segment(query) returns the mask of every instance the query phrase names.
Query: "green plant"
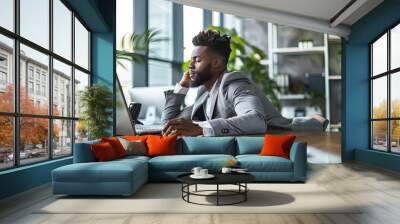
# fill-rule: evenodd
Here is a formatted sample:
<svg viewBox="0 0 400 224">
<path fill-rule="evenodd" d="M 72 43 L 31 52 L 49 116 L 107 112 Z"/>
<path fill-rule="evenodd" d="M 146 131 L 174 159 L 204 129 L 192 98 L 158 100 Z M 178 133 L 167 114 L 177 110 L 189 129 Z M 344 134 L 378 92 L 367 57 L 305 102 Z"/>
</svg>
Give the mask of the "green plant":
<svg viewBox="0 0 400 224">
<path fill-rule="evenodd" d="M 222 27 L 210 26 L 209 29 L 218 31 L 222 34 L 228 34 L 231 38 L 231 47 L 232 51 L 230 55 L 227 67 L 229 71 L 237 70 L 249 75 L 253 82 L 257 84 L 265 94 L 277 108 L 280 108 L 279 99 L 278 101 L 277 93 L 279 90 L 278 86 L 275 81 L 269 78 L 268 73 L 266 66 L 261 63 L 262 60 L 267 59 L 267 55 L 263 51 L 257 47 L 251 44 L 244 39 L 238 35 L 235 29 L 230 29 Z M 190 63 L 190 59 L 182 64 L 182 69 L 186 71 L 188 68 Z"/>
<path fill-rule="evenodd" d="M 112 92 L 105 85 L 99 84 L 95 84 L 87 87 L 80 93 L 80 106 L 82 109 L 82 113 L 81 117 L 86 122 L 84 122 L 88 129 L 89 135 L 88 134 L 89 139 L 95 139 L 106 136 L 110 136 L 106 129 L 109 129 L 112 124 L 111 120 L 113 103 Z"/>
<path fill-rule="evenodd" d="M 149 52 L 149 47 L 150 43 L 158 42 L 168 40 L 168 38 L 160 38 L 156 37 L 160 34 L 160 30 L 150 29 L 145 31 L 142 33 L 135 33 L 128 35 L 124 35 L 119 41 L 118 46 L 116 52 L 116 57 L 118 65 L 124 67 L 122 60 L 132 61 L 138 63 L 144 63 L 147 56 Z"/>
</svg>

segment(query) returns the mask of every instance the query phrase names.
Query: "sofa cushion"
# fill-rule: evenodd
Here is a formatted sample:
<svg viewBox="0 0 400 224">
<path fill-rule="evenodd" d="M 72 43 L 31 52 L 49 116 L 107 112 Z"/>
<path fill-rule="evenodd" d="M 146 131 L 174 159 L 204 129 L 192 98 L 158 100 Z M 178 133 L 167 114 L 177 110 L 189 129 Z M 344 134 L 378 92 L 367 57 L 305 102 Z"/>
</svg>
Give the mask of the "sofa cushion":
<svg viewBox="0 0 400 224">
<path fill-rule="evenodd" d="M 119 137 L 118 138 L 121 143 L 123 147 L 126 152 L 126 155 L 139 155 L 143 156 L 147 155 L 147 150 L 145 142 L 140 140 L 126 140 L 125 138 Z"/>
<path fill-rule="evenodd" d="M 291 160 L 286 159 L 282 157 L 272 156 L 249 155 L 239 155 L 235 157 L 238 161 L 241 168 L 247 168 L 249 172 L 292 172 L 293 170 L 293 164 Z"/>
<path fill-rule="evenodd" d="M 234 155 L 235 151 L 235 146 L 234 137 L 183 137 L 180 142 L 179 154 L 193 155 L 206 154 L 219 154 Z"/>
<path fill-rule="evenodd" d="M 290 150 L 293 143 L 296 137 L 297 136 L 291 135 L 272 135 L 266 134 L 264 137 L 264 144 L 262 149 L 260 153 L 260 155 L 265 156 L 279 156 L 288 159 L 290 159 Z"/>
<path fill-rule="evenodd" d="M 236 143 L 237 141 L 236 148 L 236 155 L 253 154 L 259 154 L 263 146 L 264 142 L 264 138 L 262 137 L 249 137 L 245 136 L 243 137 L 236 137 Z"/>
<path fill-rule="evenodd" d="M 163 156 L 155 157 L 149 160 L 149 170 L 153 172 L 156 171 L 160 171 L 167 172 L 171 171 L 178 172 L 190 172 L 193 167 L 202 167 L 208 169 L 212 172 L 218 171 L 226 164 L 229 159 L 236 159 L 230 155 L 223 155 L 209 154 L 207 155 L 183 155 L 167 156 Z"/>
<path fill-rule="evenodd" d="M 81 163 L 72 164 L 57 168 L 52 172 L 53 176 L 53 181 L 62 182 L 127 182 L 132 181 L 132 177 L 134 172 L 142 172 L 148 170 L 144 168 L 148 165 L 145 161 L 138 159 L 123 159 L 121 160 L 117 160 L 105 162 L 101 162 Z"/>
<path fill-rule="evenodd" d="M 175 155 L 176 153 L 176 144 L 177 136 L 175 135 L 168 136 L 148 135 L 146 142 L 147 143 L 148 151 L 148 156 L 152 157 L 156 156 L 171 155 Z"/>
<path fill-rule="evenodd" d="M 126 152 L 123 146 L 117 137 L 104 137 L 102 138 L 101 139 L 102 143 L 105 142 L 106 142 L 110 143 L 114 151 L 117 158 L 121 158 L 126 156 Z"/>
<path fill-rule="evenodd" d="M 96 159 L 96 160 L 101 162 L 113 160 L 118 158 L 115 151 L 110 143 L 106 142 L 104 142 L 97 144 L 93 144 L 91 145 L 91 149 Z"/>
</svg>

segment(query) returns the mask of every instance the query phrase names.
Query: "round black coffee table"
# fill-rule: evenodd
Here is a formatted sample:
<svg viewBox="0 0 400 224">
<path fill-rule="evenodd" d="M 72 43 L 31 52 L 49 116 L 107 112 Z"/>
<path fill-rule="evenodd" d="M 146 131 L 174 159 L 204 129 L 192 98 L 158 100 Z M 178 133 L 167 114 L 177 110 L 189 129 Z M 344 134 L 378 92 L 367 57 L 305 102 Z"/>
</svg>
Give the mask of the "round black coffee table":
<svg viewBox="0 0 400 224">
<path fill-rule="evenodd" d="M 215 177 L 211 179 L 194 179 L 190 177 L 191 173 L 186 174 L 178 175 L 177 180 L 182 183 L 182 199 L 187 202 L 190 203 L 202 205 L 217 205 L 217 206 L 238 204 L 247 200 L 247 193 L 249 190 L 246 184 L 255 180 L 255 178 L 253 175 L 246 173 L 231 173 L 225 174 L 219 173 L 213 174 Z M 190 196 L 216 197 L 216 204 L 209 204 L 197 203 L 190 200 Z M 231 197 L 234 196 L 241 196 L 239 200 L 229 203 L 221 203 L 221 197 Z M 198 190 L 196 185 L 216 185 L 216 190 Z M 220 189 L 220 185 L 234 185 L 238 186 L 237 190 L 228 190 Z M 190 186 L 194 186 L 192 185 L 196 186 L 194 191 L 190 191 Z M 215 194 L 205 194 L 210 192 L 215 192 Z"/>
</svg>

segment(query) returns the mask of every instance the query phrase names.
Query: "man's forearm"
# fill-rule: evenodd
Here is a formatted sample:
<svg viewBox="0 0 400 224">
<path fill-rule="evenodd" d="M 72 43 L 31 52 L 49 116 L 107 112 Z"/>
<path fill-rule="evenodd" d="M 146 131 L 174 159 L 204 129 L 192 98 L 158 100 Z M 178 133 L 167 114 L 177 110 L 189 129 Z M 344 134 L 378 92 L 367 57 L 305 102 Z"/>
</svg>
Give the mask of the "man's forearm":
<svg viewBox="0 0 400 224">
<path fill-rule="evenodd" d="M 162 112 L 162 116 L 161 119 L 163 123 L 164 123 L 171 119 L 179 117 L 183 111 L 181 111 L 181 107 L 184 101 L 184 99 L 188 91 L 188 88 L 182 87 L 179 83 L 175 86 L 174 90 L 169 90 L 165 92 L 165 96 L 166 100 L 165 106 Z M 183 117 L 187 117 L 186 113 L 185 115 L 184 113 Z"/>
</svg>

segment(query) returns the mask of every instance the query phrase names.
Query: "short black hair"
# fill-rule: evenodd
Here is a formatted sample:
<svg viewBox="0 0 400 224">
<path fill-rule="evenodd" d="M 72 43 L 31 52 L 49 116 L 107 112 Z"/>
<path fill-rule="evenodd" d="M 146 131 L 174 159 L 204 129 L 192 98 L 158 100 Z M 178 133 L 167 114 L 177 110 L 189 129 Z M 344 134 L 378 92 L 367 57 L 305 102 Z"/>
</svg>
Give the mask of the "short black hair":
<svg viewBox="0 0 400 224">
<path fill-rule="evenodd" d="M 231 37 L 225 34 L 221 36 L 220 32 L 219 31 L 211 30 L 205 30 L 198 33 L 192 40 L 193 45 L 196 46 L 206 46 L 214 53 L 223 57 L 224 58 L 226 63 L 228 62 L 229 56 L 231 52 L 230 43 L 230 39 Z"/>
</svg>

